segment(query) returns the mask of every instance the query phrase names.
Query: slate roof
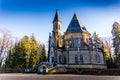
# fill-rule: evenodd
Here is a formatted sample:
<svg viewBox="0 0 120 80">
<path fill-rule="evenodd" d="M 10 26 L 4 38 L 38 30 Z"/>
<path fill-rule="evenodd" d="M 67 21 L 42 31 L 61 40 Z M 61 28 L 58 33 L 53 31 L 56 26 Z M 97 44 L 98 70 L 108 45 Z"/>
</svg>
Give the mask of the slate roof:
<svg viewBox="0 0 120 80">
<path fill-rule="evenodd" d="M 74 15 L 65 33 L 65 34 L 70 33 L 76 33 L 80 32 L 78 33 L 87 32 L 86 28 L 84 27 L 82 23 L 78 18 L 76 15 L 76 13 L 74 13 Z"/>
</svg>

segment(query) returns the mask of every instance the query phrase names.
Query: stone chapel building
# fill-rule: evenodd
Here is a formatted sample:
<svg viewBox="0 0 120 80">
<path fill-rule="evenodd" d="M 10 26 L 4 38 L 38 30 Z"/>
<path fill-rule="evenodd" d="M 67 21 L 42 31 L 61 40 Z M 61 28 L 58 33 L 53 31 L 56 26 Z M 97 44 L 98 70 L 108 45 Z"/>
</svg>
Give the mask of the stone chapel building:
<svg viewBox="0 0 120 80">
<path fill-rule="evenodd" d="M 77 16 L 75 12 L 73 16 L 73 17 L 70 23 L 67 28 L 65 33 L 62 36 L 61 27 L 62 22 L 59 16 L 59 15 L 57 10 L 53 21 L 53 29 L 51 33 L 49 33 L 49 40 L 48 53 L 49 63 L 54 65 L 55 66 L 60 65 L 68 67 L 79 68 L 102 68 L 102 69 L 106 68 L 106 64 L 104 56 L 104 53 L 102 45 L 100 46 L 92 40 L 91 35 L 87 30 L 83 24 L 81 22 Z"/>
</svg>

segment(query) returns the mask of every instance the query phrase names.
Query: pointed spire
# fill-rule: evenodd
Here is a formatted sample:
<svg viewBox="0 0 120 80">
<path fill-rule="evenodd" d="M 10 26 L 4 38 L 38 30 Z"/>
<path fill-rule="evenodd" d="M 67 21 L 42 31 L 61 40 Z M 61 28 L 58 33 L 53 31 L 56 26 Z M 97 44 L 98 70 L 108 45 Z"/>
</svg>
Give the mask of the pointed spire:
<svg viewBox="0 0 120 80">
<path fill-rule="evenodd" d="M 76 12 L 74 12 L 74 14 L 73 18 L 77 18 Z"/>
<path fill-rule="evenodd" d="M 56 10 L 56 13 L 54 18 L 53 23 L 56 21 L 60 21 L 61 22 L 58 12 L 58 10 Z"/>
<path fill-rule="evenodd" d="M 76 32 L 80 32 L 81 33 L 86 30 L 82 23 L 78 18 L 75 12 L 74 15 L 66 31 L 66 33 Z"/>
</svg>

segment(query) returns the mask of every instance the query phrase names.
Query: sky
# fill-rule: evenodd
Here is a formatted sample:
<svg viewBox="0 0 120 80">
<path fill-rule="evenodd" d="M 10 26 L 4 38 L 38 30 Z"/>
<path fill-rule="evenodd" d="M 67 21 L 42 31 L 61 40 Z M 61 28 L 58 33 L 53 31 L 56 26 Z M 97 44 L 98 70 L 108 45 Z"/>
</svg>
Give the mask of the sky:
<svg viewBox="0 0 120 80">
<path fill-rule="evenodd" d="M 74 12 L 76 13 L 78 17 L 89 32 L 92 34 L 95 32 L 101 37 L 105 37 L 112 36 L 111 33 L 112 26 L 115 21 L 119 23 L 120 23 L 120 1 L 118 0 L 0 0 L 0 30 L 9 30 L 14 38 L 18 38 L 19 39 L 26 35 L 31 36 L 33 33 L 39 42 L 47 44 L 49 33 L 50 32 L 52 31 L 53 27 L 52 21 L 53 21 L 55 15 L 56 9 L 58 10 L 60 18 L 62 22 L 62 31 L 65 32 L 73 16 Z"/>
</svg>

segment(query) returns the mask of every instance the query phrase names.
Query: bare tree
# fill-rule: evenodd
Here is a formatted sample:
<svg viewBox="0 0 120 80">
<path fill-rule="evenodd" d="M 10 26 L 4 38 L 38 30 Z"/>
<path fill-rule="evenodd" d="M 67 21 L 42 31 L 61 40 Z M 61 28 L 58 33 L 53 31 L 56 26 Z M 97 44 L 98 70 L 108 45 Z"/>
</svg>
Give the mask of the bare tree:
<svg viewBox="0 0 120 80">
<path fill-rule="evenodd" d="M 113 48 L 112 41 L 112 37 L 106 37 L 108 38 L 103 38 L 102 40 L 104 45 L 104 49 L 106 58 L 111 60 L 112 58 Z"/>
<path fill-rule="evenodd" d="M 12 45 L 12 39 L 9 31 L 7 30 L 0 30 L 0 67 L 7 56 L 7 53 L 10 49 Z"/>
</svg>

